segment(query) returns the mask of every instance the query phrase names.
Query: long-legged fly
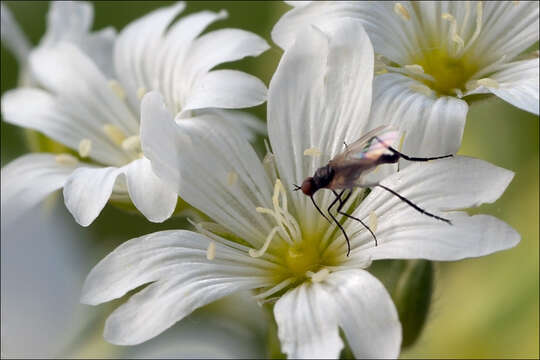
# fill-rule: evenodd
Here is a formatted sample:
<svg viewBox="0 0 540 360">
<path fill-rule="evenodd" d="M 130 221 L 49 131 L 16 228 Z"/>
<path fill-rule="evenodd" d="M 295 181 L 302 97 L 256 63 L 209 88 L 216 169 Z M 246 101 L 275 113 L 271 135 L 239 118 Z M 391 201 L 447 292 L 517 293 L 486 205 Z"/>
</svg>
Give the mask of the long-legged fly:
<svg viewBox="0 0 540 360">
<path fill-rule="evenodd" d="M 342 209 L 352 193 L 352 189 L 356 187 L 379 187 L 391 193 L 421 213 L 450 224 L 451 221 L 428 212 L 393 190 L 378 183 L 367 183 L 365 178 L 368 173 L 375 169 L 378 165 L 398 162 L 400 158 L 410 161 L 426 161 L 446 158 L 454 155 L 423 158 L 417 157 L 411 157 L 400 152 L 391 146 L 400 134 L 388 126 L 381 126 L 369 132 L 356 141 L 349 145 L 345 144 L 345 151 L 337 155 L 325 166 L 318 168 L 313 176 L 305 179 L 301 186 L 295 185 L 295 190 L 301 190 L 306 195 L 310 197 L 314 205 L 320 214 L 331 223 L 316 203 L 313 196 L 319 189 L 330 189 L 336 197 L 327 209 L 329 215 L 344 234 L 348 246 L 347 257 L 350 253 L 350 242 L 347 234 L 340 223 L 330 211 L 338 202 L 337 213 L 359 222 L 370 232 L 377 247 L 377 239 L 374 233 L 362 220 L 344 212 Z M 346 198 L 341 198 L 346 190 L 350 190 Z"/>
</svg>

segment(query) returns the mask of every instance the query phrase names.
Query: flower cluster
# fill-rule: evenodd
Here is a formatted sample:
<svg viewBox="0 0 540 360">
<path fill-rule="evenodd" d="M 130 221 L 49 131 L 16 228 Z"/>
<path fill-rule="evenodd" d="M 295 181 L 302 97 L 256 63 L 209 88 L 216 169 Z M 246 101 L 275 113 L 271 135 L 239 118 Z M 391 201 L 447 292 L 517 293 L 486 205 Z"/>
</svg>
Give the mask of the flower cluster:
<svg viewBox="0 0 540 360">
<path fill-rule="evenodd" d="M 379 147 L 378 157 L 408 154 L 415 157 L 454 154 L 459 150 L 471 94 L 491 93 L 526 111 L 538 114 L 538 54 L 523 54 L 538 38 L 538 3 L 372 2 L 299 2 L 277 22 L 270 36 L 285 51 L 267 89 L 257 77 L 235 70 L 213 69 L 220 64 L 263 53 L 270 47 L 262 37 L 240 29 L 219 29 L 201 34 L 208 25 L 227 16 L 226 12 L 203 11 L 175 19 L 187 5 L 180 3 L 153 11 L 116 33 L 112 28 L 91 33 L 92 7 L 85 3 L 54 2 L 49 11 L 47 33 L 33 49 L 2 4 L 2 41 L 16 56 L 21 66 L 20 86 L 2 95 L 2 114 L 4 121 L 37 131 L 65 146 L 66 153 L 33 153 L 20 157 L 2 169 L 2 217 L 17 218 L 55 191 L 62 188 L 66 206 L 80 225 L 90 225 L 109 201 L 131 204 L 150 221 L 162 222 L 174 213 L 178 197 L 205 215 L 205 221 L 192 221 L 193 229 L 162 231 L 127 241 L 94 266 L 83 287 L 81 302 L 93 305 L 108 302 L 146 284 L 108 317 L 103 335 L 111 344 L 132 345 L 151 339 L 202 306 L 236 292 L 249 290 L 260 303 L 271 304 L 282 352 L 291 358 L 338 358 L 345 345 L 340 328 L 354 357 L 398 357 L 402 344 L 402 329 L 396 306 L 382 282 L 366 270 L 374 260 L 386 259 L 419 259 L 449 261 L 481 256 L 515 246 L 521 237 L 512 227 L 492 216 L 467 214 L 464 209 L 496 201 L 511 182 L 514 173 L 477 159 L 460 156 L 426 162 L 403 159 L 362 168 L 362 182 L 327 189 L 351 189 L 346 199 L 335 199 L 335 191 L 321 190 L 310 198 L 294 187 L 343 152 L 361 136 L 379 127 L 391 128 L 399 135 L 394 143 Z M 258 119 L 239 109 L 258 105 L 267 101 L 266 128 Z M 249 141 L 268 133 L 266 156 L 261 160 Z M 330 222 L 324 214 L 339 200 L 340 210 Z"/>
</svg>

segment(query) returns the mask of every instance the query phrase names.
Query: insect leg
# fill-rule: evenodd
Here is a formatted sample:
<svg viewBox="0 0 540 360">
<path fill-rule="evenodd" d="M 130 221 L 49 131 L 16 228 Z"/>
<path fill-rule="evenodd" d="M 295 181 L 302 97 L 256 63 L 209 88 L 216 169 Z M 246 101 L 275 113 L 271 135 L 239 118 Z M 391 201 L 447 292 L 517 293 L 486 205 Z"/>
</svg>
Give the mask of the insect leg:
<svg viewBox="0 0 540 360">
<path fill-rule="evenodd" d="M 350 242 L 348 236 L 345 231 L 341 224 L 338 221 L 332 214 L 331 212 L 331 208 L 339 201 L 341 202 L 341 195 L 343 194 L 344 190 L 339 193 L 339 194 L 334 191 L 333 192 L 336 196 L 336 197 L 327 209 L 328 213 L 333 220 L 340 229 L 344 235 L 347 242 L 348 251 L 347 252 L 347 256 L 349 256 L 351 248 L 350 247 Z"/>
<path fill-rule="evenodd" d="M 312 202 L 315 207 L 318 211 L 330 224 L 332 223 L 324 214 L 320 208 L 319 208 L 314 199 L 313 196 L 310 196 Z"/>
<path fill-rule="evenodd" d="M 391 151 L 394 155 L 389 155 L 389 159 L 391 157 L 393 160 L 397 155 L 398 159 L 400 157 L 405 159 L 409 161 L 427 161 L 441 159 L 450 157 L 454 156 L 452 154 L 448 155 L 441 156 L 435 157 L 425 157 L 427 158 L 419 157 L 412 157 L 402 153 L 390 146 L 387 146 L 387 149 Z M 376 137 L 375 137 L 380 143 L 386 146 L 386 142 L 385 144 L 380 138 Z"/>
<path fill-rule="evenodd" d="M 378 184 L 374 186 L 376 186 L 380 187 L 391 193 L 396 196 L 403 201 L 421 213 L 434 218 L 445 222 L 451 225 L 452 225 L 451 221 L 447 219 L 438 216 L 430 213 L 427 211 L 421 208 L 408 199 L 389 188 L 383 185 L 379 184 Z"/>
<path fill-rule="evenodd" d="M 352 194 L 352 190 L 350 190 L 350 191 L 346 198 L 342 201 L 340 201 L 340 204 L 337 210 L 338 213 L 352 219 L 360 222 L 371 234 L 375 242 L 375 246 L 379 245 L 378 244 L 377 239 L 374 233 L 370 228 L 369 226 L 365 224 L 362 220 L 351 215 L 341 211 L 342 208 L 345 204 L 351 195 Z"/>
</svg>

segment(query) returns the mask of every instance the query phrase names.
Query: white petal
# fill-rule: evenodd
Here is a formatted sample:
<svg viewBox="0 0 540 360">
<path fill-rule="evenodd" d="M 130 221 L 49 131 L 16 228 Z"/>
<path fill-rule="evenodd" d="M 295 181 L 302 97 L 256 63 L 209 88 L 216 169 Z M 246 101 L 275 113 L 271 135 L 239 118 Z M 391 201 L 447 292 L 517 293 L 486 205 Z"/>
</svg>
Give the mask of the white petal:
<svg viewBox="0 0 540 360">
<path fill-rule="evenodd" d="M 153 89 L 155 85 L 153 81 L 155 72 L 157 71 L 157 54 L 163 41 L 164 32 L 166 28 L 177 15 L 182 12 L 185 7 L 185 3 L 179 2 L 168 7 L 160 8 L 132 22 L 121 31 L 115 44 L 114 55 L 115 69 L 120 81 L 126 88 L 128 98 L 133 108 L 138 109 L 139 101 L 137 93 L 140 88 L 144 88 L 147 90 Z"/>
<path fill-rule="evenodd" d="M 519 108 L 537 115 L 539 114 L 539 58 L 521 61 L 507 64 L 500 70 L 488 77 L 498 82 L 498 88 L 489 88 L 481 87 L 472 93 L 481 93 L 490 92 Z"/>
<path fill-rule="evenodd" d="M 460 156 L 447 159 L 435 160 L 425 163 L 416 163 L 382 181 L 382 184 L 404 196 L 421 207 L 443 211 L 467 208 L 478 206 L 484 203 L 492 203 L 500 197 L 514 176 L 513 172 L 493 165 L 482 160 Z M 375 188 L 365 200 L 365 203 L 383 213 L 387 210 L 394 212 L 410 206 L 381 188 Z"/>
<path fill-rule="evenodd" d="M 101 130 L 104 124 L 114 124 L 124 131 L 127 136 L 137 134 L 139 129 L 138 121 L 125 103 L 113 90 L 105 76 L 88 57 L 72 44 L 62 43 L 54 47 L 38 50 L 32 53 L 30 61 L 33 74 L 43 87 L 59 96 L 65 106 L 71 106 L 72 111 L 80 116 L 82 122 L 86 122 L 88 126 L 93 126 Z"/>
<path fill-rule="evenodd" d="M 537 1 L 520 1 L 519 3 L 509 2 L 491 2 L 489 1 L 484 3 L 484 12 L 482 30 L 472 49 L 472 56 L 487 61 L 492 62 L 497 60 L 504 56 L 510 59 L 521 53 L 539 40 L 539 6 Z"/>
<path fill-rule="evenodd" d="M 20 126 L 36 130 L 74 150 L 78 149 L 79 144 L 82 139 L 89 139 L 92 143 L 92 149 L 90 157 L 102 163 L 117 164 L 123 164 L 128 160 L 125 154 L 116 146 L 111 143 L 105 136 L 99 122 L 92 115 L 82 111 L 69 101 L 65 101 L 41 89 L 35 88 L 20 88 L 3 93 L 1 102 L 2 118 L 7 122 Z"/>
<path fill-rule="evenodd" d="M 142 158 L 131 162 L 126 167 L 125 173 L 129 195 L 133 203 L 142 214 L 149 220 L 153 222 L 162 222 L 170 217 L 174 211 L 177 200 L 176 192 L 171 189 L 153 173 L 150 162 L 147 158 Z"/>
<path fill-rule="evenodd" d="M 0 10 L 1 20 L 0 22 L 1 26 L 0 30 L 1 36 L 1 41 L 15 56 L 20 65 L 24 65 L 27 61 L 28 55 L 32 46 L 24 33 L 17 23 L 8 7 L 1 3 L 0 2 L 1 12 Z"/>
<path fill-rule="evenodd" d="M 444 215 L 452 220 L 452 225 L 445 224 L 418 213 L 412 208 L 403 210 L 400 215 L 390 216 L 382 215 L 379 222 L 378 233 L 379 245 L 362 250 L 363 255 L 369 257 L 373 260 L 382 259 L 426 259 L 436 261 L 451 261 L 486 255 L 513 247 L 520 241 L 520 235 L 512 227 L 492 216 L 482 215 L 469 216 L 463 213 L 446 214 Z"/>
<path fill-rule="evenodd" d="M 251 142 L 255 140 L 256 135 L 267 136 L 267 130 L 266 123 L 254 115 L 245 111 L 216 109 L 208 109 L 204 112 L 212 113 L 221 118 L 225 127 L 230 127 L 230 131 L 234 131 Z"/>
<path fill-rule="evenodd" d="M 370 116 L 371 121 L 382 122 L 395 127 L 401 131 L 404 137 L 402 152 L 410 156 L 421 157 L 439 156 L 457 153 L 460 147 L 468 109 L 468 105 L 465 101 L 452 97 L 436 97 L 414 90 L 415 86 L 422 86 L 419 82 L 400 74 L 384 74 L 375 77 L 373 86 L 374 90 L 372 109 Z M 375 123 L 369 128 L 376 128 Z M 403 166 L 409 162 L 403 161 Z"/>
<path fill-rule="evenodd" d="M 339 336 L 336 309 L 330 294 L 324 290 L 322 285 L 315 283 L 305 283 L 289 291 L 278 300 L 274 307 L 274 315 L 278 328 L 278 334 L 283 352 L 287 354 L 288 358 L 332 358 L 337 359 L 343 347 L 343 342 Z"/>
<path fill-rule="evenodd" d="M 205 34 L 194 41 L 191 49 L 186 58 L 184 75 L 188 81 L 194 84 L 194 80 L 199 76 L 203 75 L 218 65 L 227 62 L 236 61 L 248 56 L 257 56 L 270 48 L 265 40 L 256 34 L 246 31 L 238 29 L 219 29 Z"/>
<path fill-rule="evenodd" d="M 255 211 L 256 206 L 271 207 L 272 187 L 256 154 L 244 138 L 225 128 L 226 122 L 216 116 L 217 113 L 206 113 L 193 118 L 179 120 L 176 126 L 158 93 L 152 92 L 144 97 L 142 103 L 142 114 L 141 141 L 145 156 L 151 160 L 153 169 L 158 176 L 173 187 L 184 200 L 253 245 L 261 245 L 271 228 L 268 219 Z M 237 180 L 232 184 L 228 180 L 232 172 Z"/>
<path fill-rule="evenodd" d="M 14 220 L 39 203 L 49 194 L 63 187 L 66 180 L 76 167 L 78 163 L 68 164 L 56 161 L 56 156 L 51 154 L 29 154 L 19 157 L 1 169 L 1 199 L 2 217 L 5 221 L 10 222 Z"/>
<path fill-rule="evenodd" d="M 100 168 L 94 168 L 86 167 L 84 168 L 79 168 L 72 173 L 65 184 L 63 190 L 65 205 L 79 224 L 83 226 L 87 226 L 95 220 L 106 204 L 112 192 L 113 187 L 117 177 L 121 173 L 120 169 L 114 167 Z"/>
<path fill-rule="evenodd" d="M 396 309 L 390 296 L 381 282 L 365 270 L 340 271 L 330 275 L 323 286 L 329 297 L 333 299 L 340 326 L 344 331 L 351 349 L 357 359 L 368 358 L 397 358 L 399 355 L 402 336 L 401 327 Z"/>
<path fill-rule="evenodd" d="M 189 87 L 183 89 L 183 80 L 183 72 L 184 59 L 191 49 L 192 41 L 210 24 L 216 21 L 227 17 L 227 12 L 223 10 L 219 12 L 203 11 L 191 14 L 183 17 L 174 23 L 167 32 L 161 49 L 158 55 L 159 58 L 156 73 L 159 80 L 159 89 L 165 98 L 167 104 L 174 105 L 174 109 L 181 109 L 184 100 L 183 98 L 189 91 Z"/>
<path fill-rule="evenodd" d="M 230 109 L 252 107 L 260 104 L 266 101 L 267 91 L 266 87 L 261 80 L 253 76 L 240 71 L 230 70 L 216 70 L 208 73 L 198 81 L 186 99 L 183 111 L 207 108 L 219 108 Z"/>
<path fill-rule="evenodd" d="M 187 231 L 164 231 L 133 239 L 123 244 L 101 261 L 88 275 L 82 293 L 81 301 L 90 304 L 96 304 L 116 298 L 137 287 L 149 282 L 155 282 L 133 296 L 128 302 L 118 308 L 107 320 L 104 337 L 111 343 L 123 345 L 131 345 L 140 343 L 157 335 L 199 307 L 239 290 L 246 290 L 265 285 L 260 276 L 264 272 L 242 265 L 242 257 L 248 255 L 216 243 L 216 256 L 212 261 L 206 260 L 206 250 L 210 240 L 202 235 Z"/>
<path fill-rule="evenodd" d="M 92 33 L 91 30 L 94 15 L 92 4 L 84 1 L 58 1 L 50 3 L 50 9 L 47 15 L 47 27 L 46 32 L 39 44 L 40 47 L 52 47 L 63 41 L 73 43 L 89 56 L 97 65 L 100 70 L 110 77 L 114 73 L 112 54 L 113 46 L 116 35 L 116 31 L 111 27 Z"/>
<path fill-rule="evenodd" d="M 270 84 L 268 106 L 268 125 L 270 141 L 278 163 L 279 173 L 286 187 L 292 188 L 294 184 L 300 184 L 305 177 L 312 175 L 317 168 L 324 165 L 335 155 L 344 150 L 344 140 L 350 143 L 360 137 L 366 129 L 371 100 L 371 86 L 373 74 L 373 50 L 360 22 L 352 19 L 342 19 L 341 21 L 327 22 L 323 30 L 313 27 L 307 27 L 300 35 L 292 47 L 286 51 Z M 313 205 L 306 196 L 296 191 L 292 195 L 300 217 L 320 216 L 313 212 Z M 322 156 L 309 158 L 304 155 L 304 150 L 314 148 L 321 152 Z M 330 198 L 325 192 L 317 201 L 323 208 Z M 307 219 L 305 223 L 316 223 Z"/>
<path fill-rule="evenodd" d="M 301 30 L 311 24 L 323 28 L 327 22 L 342 21 L 347 18 L 356 19 L 362 21 L 366 31 L 369 35 L 376 52 L 381 53 L 390 59 L 398 63 L 406 63 L 410 54 L 420 48 L 419 43 L 421 37 L 417 36 L 417 30 L 413 21 L 405 21 L 393 12 L 393 2 L 327 1 L 314 1 L 305 6 L 296 7 L 281 17 L 272 30 L 272 40 L 283 49 L 290 47 Z"/>
<path fill-rule="evenodd" d="M 484 203 L 492 203 L 501 196 L 513 177 L 513 173 L 480 160 L 464 157 L 456 157 L 451 159 L 437 160 L 426 163 L 416 163 L 384 180 L 382 184 L 395 191 L 427 211 L 451 220 L 452 225 L 422 214 L 395 196 L 381 188 L 375 188 L 356 210 L 354 216 L 364 219 L 374 210 L 378 218 L 378 225 L 376 233 L 379 244 L 375 249 L 369 250 L 377 253 L 394 240 L 405 258 L 426 258 L 434 260 L 449 260 L 482 255 L 514 246 L 519 239 L 519 235 L 506 224 L 494 218 L 486 216 L 467 217 L 466 215 L 441 212 L 478 206 Z M 347 227 L 354 248 L 357 244 L 367 244 L 369 248 L 374 246 L 371 235 L 355 222 L 349 222 Z M 371 252 L 367 253 L 363 250 L 358 253 L 369 257 Z M 410 242 L 411 247 L 405 250 Z M 402 249 L 400 243 L 404 244 Z"/>
</svg>

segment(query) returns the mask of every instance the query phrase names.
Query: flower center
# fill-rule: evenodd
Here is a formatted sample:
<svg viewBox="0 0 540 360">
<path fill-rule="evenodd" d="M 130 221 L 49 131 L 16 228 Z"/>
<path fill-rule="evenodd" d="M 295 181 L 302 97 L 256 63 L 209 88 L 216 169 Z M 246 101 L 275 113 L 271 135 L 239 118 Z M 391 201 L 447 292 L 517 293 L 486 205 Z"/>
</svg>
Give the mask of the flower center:
<svg viewBox="0 0 540 360">
<path fill-rule="evenodd" d="M 419 79 L 425 84 L 440 94 L 453 96 L 465 91 L 467 82 L 476 73 L 478 69 L 475 64 L 464 57 L 458 58 L 451 56 L 443 50 L 438 49 L 423 53 L 423 57 L 417 60 L 417 64 L 422 67 L 424 73 L 432 77 L 432 79 L 426 78 Z"/>
</svg>

